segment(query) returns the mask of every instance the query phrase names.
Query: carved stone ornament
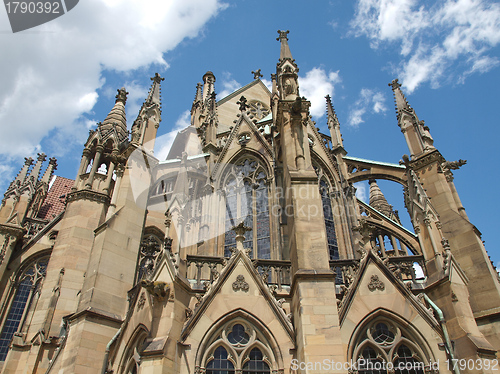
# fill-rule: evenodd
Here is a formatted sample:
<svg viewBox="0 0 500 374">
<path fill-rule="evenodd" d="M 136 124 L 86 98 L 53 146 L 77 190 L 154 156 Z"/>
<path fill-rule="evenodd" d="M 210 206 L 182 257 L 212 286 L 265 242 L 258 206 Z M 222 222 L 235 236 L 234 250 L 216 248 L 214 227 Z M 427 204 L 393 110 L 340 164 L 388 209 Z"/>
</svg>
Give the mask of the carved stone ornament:
<svg viewBox="0 0 500 374">
<path fill-rule="evenodd" d="M 232 285 L 233 290 L 236 292 L 239 290 L 246 292 L 249 290 L 249 286 L 248 284 L 245 280 L 243 275 L 239 275 L 238 274 L 237 279 Z"/>
<path fill-rule="evenodd" d="M 373 292 L 374 291 L 378 289 L 378 290 L 383 291 L 385 288 L 385 286 L 383 282 L 379 279 L 377 275 L 372 275 L 371 278 L 370 282 L 368 285 L 368 289 Z"/>
<path fill-rule="evenodd" d="M 138 300 L 137 305 L 137 309 L 138 311 L 142 310 L 145 304 L 146 300 L 145 294 L 146 293 L 142 292 Z"/>
<path fill-rule="evenodd" d="M 141 280 L 141 286 L 147 290 L 150 294 L 159 299 L 162 300 L 169 297 L 170 291 L 170 287 L 167 283 L 159 281 L 151 281 L 146 279 L 142 279 L 144 280 Z"/>
</svg>

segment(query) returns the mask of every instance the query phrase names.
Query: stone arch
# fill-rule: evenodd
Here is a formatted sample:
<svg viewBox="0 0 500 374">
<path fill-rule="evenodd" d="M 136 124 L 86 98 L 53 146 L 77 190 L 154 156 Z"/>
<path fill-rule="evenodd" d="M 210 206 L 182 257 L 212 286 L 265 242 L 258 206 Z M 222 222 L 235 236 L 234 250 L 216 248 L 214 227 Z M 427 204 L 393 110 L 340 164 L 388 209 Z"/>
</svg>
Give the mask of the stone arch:
<svg viewBox="0 0 500 374">
<path fill-rule="evenodd" d="M 323 160 L 315 151 L 311 149 L 311 155 L 312 165 L 316 172 L 318 174 L 318 172 L 315 167 L 315 164 L 321 168 L 323 172 L 322 175 L 318 175 L 318 177 L 320 180 L 322 176 L 326 177 L 330 186 L 331 190 L 330 192 L 338 191 L 340 190 L 338 174 L 336 168 L 333 169 L 328 165 Z"/>
<path fill-rule="evenodd" d="M 382 352 L 382 348 L 378 345 L 372 343 L 371 338 L 367 337 L 367 331 L 372 328 L 377 322 L 386 322 L 390 323 L 399 335 L 395 333 L 394 340 L 383 354 L 390 359 L 393 357 L 393 353 L 403 344 L 409 346 L 417 352 L 425 365 L 436 361 L 429 343 L 422 333 L 412 323 L 401 316 L 391 311 L 384 308 L 378 308 L 367 315 L 360 321 L 353 331 L 349 340 L 347 357 L 348 361 L 356 361 L 363 349 L 367 346 L 373 347 Z"/>
<path fill-rule="evenodd" d="M 118 368 L 118 374 L 127 374 L 130 372 L 129 370 L 132 366 L 134 364 L 138 366 L 140 363 L 140 351 L 142 350 L 145 339 L 149 336 L 149 331 L 145 325 L 141 324 L 136 326 L 133 332 L 130 336 L 125 346 Z"/>
<path fill-rule="evenodd" d="M 271 171 L 272 169 L 267 159 L 257 152 L 250 149 L 241 149 L 231 157 L 223 168 L 220 172 L 217 179 L 218 179 L 217 184 L 218 189 L 223 190 L 227 180 L 231 172 L 231 168 L 233 165 L 237 165 L 240 161 L 245 159 L 247 155 L 256 160 L 262 166 L 267 178 L 268 179 L 272 177 Z"/>
<path fill-rule="evenodd" d="M 248 344 L 239 355 L 231 360 L 236 365 L 242 365 L 247 353 L 254 348 L 259 348 L 267 358 L 266 362 L 273 371 L 283 369 L 283 356 L 277 340 L 265 324 L 257 317 L 245 310 L 239 308 L 224 315 L 209 328 L 204 335 L 197 349 L 195 360 L 195 367 L 200 368 L 205 366 L 210 356 L 217 347 L 222 346 L 230 352 L 235 351 L 223 340 L 218 337 L 224 334 L 223 330 L 238 323 L 241 323 L 251 327 L 259 339 L 255 339 Z"/>
</svg>

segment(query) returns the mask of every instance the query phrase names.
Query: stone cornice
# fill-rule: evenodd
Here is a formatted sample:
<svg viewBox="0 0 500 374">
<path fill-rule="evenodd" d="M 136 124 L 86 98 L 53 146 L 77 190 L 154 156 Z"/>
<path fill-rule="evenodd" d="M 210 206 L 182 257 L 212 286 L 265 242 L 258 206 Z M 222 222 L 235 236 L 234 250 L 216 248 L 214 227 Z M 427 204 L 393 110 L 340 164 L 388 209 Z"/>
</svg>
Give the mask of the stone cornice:
<svg viewBox="0 0 500 374">
<path fill-rule="evenodd" d="M 409 163 L 413 170 L 417 171 L 431 164 L 436 162 L 440 165 L 442 163 L 446 161 L 445 159 L 438 150 L 435 150 L 427 154 L 417 158 Z"/>
<path fill-rule="evenodd" d="M 25 231 L 23 227 L 6 223 L 2 224 L 0 224 L 0 234 L 8 234 L 17 238 L 18 238 L 22 237 Z"/>
<path fill-rule="evenodd" d="M 81 200 L 81 199 L 93 201 L 105 204 L 109 204 L 110 202 L 110 198 L 108 195 L 98 192 L 91 190 L 80 190 L 71 193 L 67 195 L 66 202 L 66 204 L 73 201 L 77 200 Z"/>
</svg>

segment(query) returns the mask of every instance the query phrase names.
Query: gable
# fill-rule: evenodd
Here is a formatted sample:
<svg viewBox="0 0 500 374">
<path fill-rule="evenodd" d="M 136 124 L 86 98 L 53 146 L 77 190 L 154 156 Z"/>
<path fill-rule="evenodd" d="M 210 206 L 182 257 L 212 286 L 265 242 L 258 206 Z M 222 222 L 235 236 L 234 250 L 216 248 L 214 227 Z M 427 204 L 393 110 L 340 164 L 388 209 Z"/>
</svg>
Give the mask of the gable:
<svg viewBox="0 0 500 374">
<path fill-rule="evenodd" d="M 352 284 L 344 297 L 342 306 L 339 314 L 343 341 L 349 341 L 353 332 L 360 323 L 376 310 L 390 310 L 393 314 L 406 321 L 419 331 L 434 331 L 434 335 L 440 331 L 439 324 L 429 310 L 407 289 L 406 285 L 397 279 L 394 275 L 382 262 L 379 258 L 370 251 L 360 266 L 357 278 Z"/>
<path fill-rule="evenodd" d="M 284 312 L 258 274 L 249 258 L 240 251 L 231 258 L 219 277 L 211 286 L 194 311 L 193 315 L 186 324 L 181 335 L 181 340 L 188 344 L 201 341 L 209 328 L 226 315 L 236 310 L 242 310 L 250 314 L 269 329 L 280 343 L 293 346 L 293 329 Z"/>
<path fill-rule="evenodd" d="M 260 79 L 258 79 L 245 86 L 222 99 L 217 104 L 217 112 L 219 123 L 217 133 L 221 133 L 229 131 L 231 126 L 234 126 L 233 122 L 237 117 L 240 112 L 238 102 L 242 95 L 246 97 L 248 103 L 252 106 L 253 103 L 261 103 L 266 109 L 270 109 L 270 105 L 271 93 Z"/>
</svg>

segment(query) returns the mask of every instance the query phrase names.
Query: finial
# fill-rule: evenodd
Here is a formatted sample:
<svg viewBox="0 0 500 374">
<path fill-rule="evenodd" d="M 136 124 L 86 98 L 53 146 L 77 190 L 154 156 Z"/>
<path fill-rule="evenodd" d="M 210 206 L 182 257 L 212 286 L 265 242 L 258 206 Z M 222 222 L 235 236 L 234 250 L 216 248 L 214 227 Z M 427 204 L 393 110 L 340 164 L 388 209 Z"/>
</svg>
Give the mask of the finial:
<svg viewBox="0 0 500 374">
<path fill-rule="evenodd" d="M 125 104 L 127 99 L 127 95 L 129 94 L 123 86 L 122 88 L 117 90 L 118 94 L 116 96 L 116 102 L 120 101 L 124 103 Z"/>
<path fill-rule="evenodd" d="M 398 79 L 395 79 L 391 81 L 392 82 L 387 85 L 391 87 L 393 91 L 396 90 L 396 89 L 401 87 L 401 85 L 398 81 Z"/>
<path fill-rule="evenodd" d="M 399 118 L 401 110 L 413 111 L 412 110 L 412 109 L 408 103 L 401 89 L 401 85 L 398 81 L 398 79 L 394 79 L 391 83 L 387 84 L 392 88 L 394 94 L 396 109 L 397 116 L 399 120 Z"/>
<path fill-rule="evenodd" d="M 237 103 L 235 104 L 239 104 L 240 107 L 239 108 L 242 112 L 249 108 L 249 105 L 247 103 L 247 99 L 243 96 L 241 96 L 241 97 Z"/>
<path fill-rule="evenodd" d="M 34 160 L 32 159 L 34 158 L 29 157 L 27 158 L 25 158 L 25 165 L 30 166 L 31 166 Z"/>
<path fill-rule="evenodd" d="M 261 69 L 258 69 L 255 71 L 250 72 L 254 75 L 254 79 L 259 79 L 260 77 L 264 77 L 263 76 L 261 73 Z"/>
<path fill-rule="evenodd" d="M 155 76 L 149 79 L 152 81 L 154 81 L 154 83 L 160 83 L 166 79 L 162 77 L 157 73 L 155 73 Z"/>
<path fill-rule="evenodd" d="M 282 39 L 287 40 L 288 40 L 287 36 L 289 32 L 289 30 L 286 31 L 278 30 L 279 37 L 276 38 L 277 41 L 284 40 Z"/>
</svg>

